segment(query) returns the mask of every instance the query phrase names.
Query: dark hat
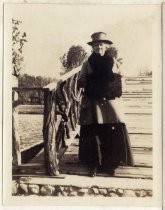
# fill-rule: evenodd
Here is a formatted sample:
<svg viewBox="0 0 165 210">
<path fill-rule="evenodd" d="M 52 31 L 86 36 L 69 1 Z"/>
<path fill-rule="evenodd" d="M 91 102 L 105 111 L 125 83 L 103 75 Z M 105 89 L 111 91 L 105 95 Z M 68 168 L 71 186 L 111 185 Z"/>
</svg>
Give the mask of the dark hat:
<svg viewBox="0 0 165 210">
<path fill-rule="evenodd" d="M 95 43 L 99 42 L 103 42 L 109 44 L 113 44 L 113 42 L 109 40 L 108 40 L 106 36 L 107 36 L 107 34 L 103 32 L 98 32 L 96 33 L 95 33 L 91 35 L 92 41 L 87 43 L 87 44 L 92 45 Z"/>
</svg>

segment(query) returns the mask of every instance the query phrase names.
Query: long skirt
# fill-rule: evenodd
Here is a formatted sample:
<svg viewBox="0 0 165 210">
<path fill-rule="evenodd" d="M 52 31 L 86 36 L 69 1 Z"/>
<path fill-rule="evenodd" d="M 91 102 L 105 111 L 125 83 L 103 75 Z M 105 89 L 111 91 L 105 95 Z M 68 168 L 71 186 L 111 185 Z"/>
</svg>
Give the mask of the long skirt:
<svg viewBox="0 0 165 210">
<path fill-rule="evenodd" d="M 98 167 L 100 166 L 104 171 L 114 169 L 121 165 L 133 166 L 134 164 L 128 133 L 126 127 L 124 123 L 109 123 L 107 124 L 97 124 L 85 125 L 81 125 L 80 133 L 79 152 L 79 160 L 86 164 L 87 164 L 92 167 L 96 166 Z"/>
</svg>

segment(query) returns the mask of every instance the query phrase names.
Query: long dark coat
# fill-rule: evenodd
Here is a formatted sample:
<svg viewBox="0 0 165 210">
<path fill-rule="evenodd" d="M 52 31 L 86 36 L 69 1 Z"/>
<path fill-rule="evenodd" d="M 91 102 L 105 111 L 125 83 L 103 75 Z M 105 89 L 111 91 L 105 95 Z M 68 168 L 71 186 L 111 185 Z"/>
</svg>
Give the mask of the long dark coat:
<svg viewBox="0 0 165 210">
<path fill-rule="evenodd" d="M 79 159 L 84 162 L 92 166 L 102 166 L 106 170 L 113 168 L 117 168 L 121 163 L 125 165 L 133 166 L 134 164 L 128 133 L 124 121 L 124 113 L 122 101 L 122 98 L 116 98 L 113 100 L 109 100 L 102 98 L 97 100 L 89 99 L 84 93 L 81 102 L 80 119 L 80 123 L 81 127 L 80 131 L 79 154 Z M 78 82 L 78 86 L 84 88 L 87 82 L 87 75 L 92 73 L 92 70 L 88 61 L 83 64 L 79 77 Z"/>
</svg>

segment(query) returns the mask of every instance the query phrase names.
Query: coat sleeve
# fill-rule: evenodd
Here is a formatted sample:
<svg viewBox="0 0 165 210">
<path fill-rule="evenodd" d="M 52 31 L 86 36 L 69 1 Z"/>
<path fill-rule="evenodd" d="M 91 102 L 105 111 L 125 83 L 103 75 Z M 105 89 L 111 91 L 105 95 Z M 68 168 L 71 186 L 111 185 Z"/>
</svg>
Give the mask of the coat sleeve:
<svg viewBox="0 0 165 210">
<path fill-rule="evenodd" d="M 84 62 L 81 69 L 78 79 L 78 83 L 77 83 L 79 88 L 84 88 L 86 86 L 87 80 L 88 70 L 87 66 L 87 62 Z"/>
</svg>

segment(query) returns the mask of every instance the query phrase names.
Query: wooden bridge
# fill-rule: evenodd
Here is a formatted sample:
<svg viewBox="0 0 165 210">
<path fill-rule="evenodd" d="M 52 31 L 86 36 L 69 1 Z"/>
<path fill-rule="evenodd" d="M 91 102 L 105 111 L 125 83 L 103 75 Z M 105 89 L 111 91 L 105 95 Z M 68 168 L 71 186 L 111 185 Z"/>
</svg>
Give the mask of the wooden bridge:
<svg viewBox="0 0 165 210">
<path fill-rule="evenodd" d="M 123 78 L 123 104 L 125 111 L 126 123 L 129 134 L 135 162 L 135 167 L 120 166 L 116 169 L 114 177 L 108 177 L 108 174 L 98 174 L 98 176 L 94 178 L 88 177 L 89 173 L 88 168 L 78 161 L 79 129 L 78 121 L 79 117 L 79 108 L 81 96 L 81 89 L 77 89 L 77 80 L 80 69 L 79 67 L 61 77 L 61 81 L 49 85 L 43 88 L 13 88 L 13 91 L 27 91 L 36 89 L 44 91 L 44 106 L 29 106 L 31 111 L 35 113 L 37 109 L 40 114 L 44 113 L 43 128 L 43 138 L 35 145 L 30 145 L 22 150 L 20 148 L 20 140 L 18 132 L 18 125 L 16 119 L 19 115 L 19 112 L 29 112 L 22 106 L 14 105 L 13 112 L 13 180 L 18 180 L 22 179 L 26 180 L 25 183 L 51 185 L 54 183 L 59 186 L 79 186 L 89 188 L 92 186 L 96 186 L 103 188 L 110 188 L 134 190 L 148 190 L 149 193 L 135 193 L 135 196 L 152 196 L 152 116 L 152 79 L 149 77 L 131 77 Z M 122 196 L 131 196 L 126 193 Z"/>
</svg>

